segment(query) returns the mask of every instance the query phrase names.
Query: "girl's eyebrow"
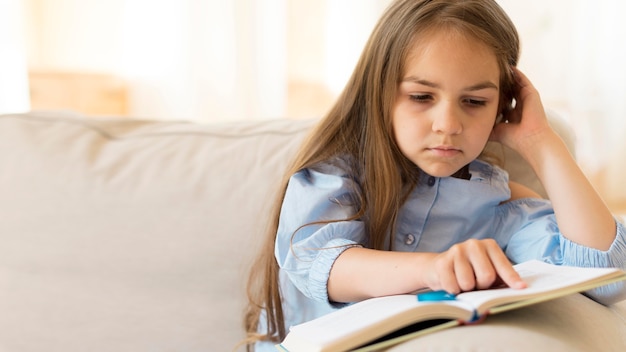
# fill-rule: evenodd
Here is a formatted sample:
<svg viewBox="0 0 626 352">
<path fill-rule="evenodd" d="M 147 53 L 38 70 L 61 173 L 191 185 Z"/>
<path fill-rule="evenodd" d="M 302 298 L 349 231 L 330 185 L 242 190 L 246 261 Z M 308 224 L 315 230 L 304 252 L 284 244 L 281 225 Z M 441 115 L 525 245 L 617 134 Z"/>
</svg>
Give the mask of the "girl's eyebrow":
<svg viewBox="0 0 626 352">
<path fill-rule="evenodd" d="M 498 86 L 492 82 L 490 81 L 484 81 L 466 88 L 465 87 L 464 91 L 475 91 L 485 89 L 493 89 L 498 90 Z"/>
<path fill-rule="evenodd" d="M 485 81 L 470 86 L 463 89 L 463 91 L 476 91 L 484 89 L 493 89 L 498 90 L 498 86 L 490 81 Z M 410 76 L 403 79 L 402 82 L 410 82 L 419 84 L 427 86 L 433 88 L 439 89 L 441 87 L 438 84 L 424 79 L 417 78 L 417 77 Z"/>
</svg>

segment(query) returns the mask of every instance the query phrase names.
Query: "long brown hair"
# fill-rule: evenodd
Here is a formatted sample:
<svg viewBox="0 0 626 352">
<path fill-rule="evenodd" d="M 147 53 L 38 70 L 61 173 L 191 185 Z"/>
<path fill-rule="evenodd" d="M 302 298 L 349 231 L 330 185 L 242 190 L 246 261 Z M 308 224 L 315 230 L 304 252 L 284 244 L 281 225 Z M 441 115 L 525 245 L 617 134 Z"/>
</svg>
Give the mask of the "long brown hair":
<svg viewBox="0 0 626 352">
<path fill-rule="evenodd" d="M 324 119 L 316 126 L 302 146 L 282 179 L 262 248 L 251 270 L 248 285 L 249 302 L 244 319 L 249 350 L 255 341 L 266 340 L 278 342 L 286 335 L 278 277 L 279 268 L 274 256 L 274 247 L 281 206 L 289 177 L 296 172 L 340 155 L 350 157 L 353 175 L 360 185 L 357 193 L 359 209 L 356 216 L 364 221 L 369 248 L 390 250 L 392 238 L 398 212 L 406 197 L 417 184 L 419 169 L 400 152 L 394 138 L 391 119 L 399 83 L 404 74 L 405 61 L 414 41 L 429 29 L 452 28 L 480 40 L 493 49 L 499 63 L 500 75 L 500 110 L 504 109 L 512 99 L 515 84 L 511 67 L 517 64 L 519 53 L 519 41 L 517 31 L 508 17 L 494 0 L 397 0 L 389 6 L 374 29 L 353 73 L 340 97 Z M 268 331 L 256 333 L 262 318 Z"/>
</svg>

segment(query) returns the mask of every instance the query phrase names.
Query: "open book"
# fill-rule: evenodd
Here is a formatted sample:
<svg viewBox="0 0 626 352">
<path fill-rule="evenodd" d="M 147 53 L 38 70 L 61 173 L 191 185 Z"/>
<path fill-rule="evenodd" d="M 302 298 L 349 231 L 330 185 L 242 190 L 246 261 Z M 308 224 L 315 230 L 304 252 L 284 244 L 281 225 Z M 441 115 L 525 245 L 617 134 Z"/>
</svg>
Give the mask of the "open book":
<svg viewBox="0 0 626 352">
<path fill-rule="evenodd" d="M 527 288 L 523 289 L 499 288 L 466 292 L 453 296 L 438 292 L 434 292 L 373 298 L 356 303 L 314 320 L 291 327 L 287 337 L 277 348 L 280 351 L 310 352 L 315 351 L 345 351 L 349 350 L 372 351 L 387 347 L 415 337 L 461 324 L 474 322 L 490 314 L 494 314 L 580 292 L 626 279 L 626 272 L 613 268 L 583 268 L 553 265 L 537 261 L 530 261 L 513 266 L 527 284 Z"/>
</svg>

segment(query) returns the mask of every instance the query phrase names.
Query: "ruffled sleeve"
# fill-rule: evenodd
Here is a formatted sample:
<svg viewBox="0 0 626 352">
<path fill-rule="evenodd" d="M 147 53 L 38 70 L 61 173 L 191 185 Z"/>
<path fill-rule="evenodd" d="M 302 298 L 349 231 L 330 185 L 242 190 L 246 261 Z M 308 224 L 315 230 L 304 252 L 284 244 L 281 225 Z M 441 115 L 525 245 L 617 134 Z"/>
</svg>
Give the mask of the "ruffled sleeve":
<svg viewBox="0 0 626 352">
<path fill-rule="evenodd" d="M 353 196 L 356 184 L 340 165 L 325 164 L 318 167 L 300 171 L 290 178 L 281 210 L 279 225 L 275 247 L 275 256 L 281 268 L 286 272 L 289 279 L 306 297 L 317 301 L 328 302 L 327 283 L 332 266 L 339 255 L 348 248 L 364 244 L 365 237 L 363 223 L 357 220 L 347 220 L 356 213 L 356 202 Z"/>
<path fill-rule="evenodd" d="M 501 205 L 500 213 L 502 233 L 512 233 L 505 248 L 505 253 L 513 262 L 518 263 L 533 259 L 541 260 L 552 264 L 582 267 L 615 267 L 626 271 L 626 229 L 623 223 L 616 219 L 616 237 L 608 250 L 604 251 L 578 244 L 570 240 L 560 233 L 552 207 L 549 201 L 537 199 L 520 199 Z M 622 282 L 605 286 L 586 292 L 590 297 L 603 304 L 609 304 L 626 299 L 626 283 Z"/>
</svg>

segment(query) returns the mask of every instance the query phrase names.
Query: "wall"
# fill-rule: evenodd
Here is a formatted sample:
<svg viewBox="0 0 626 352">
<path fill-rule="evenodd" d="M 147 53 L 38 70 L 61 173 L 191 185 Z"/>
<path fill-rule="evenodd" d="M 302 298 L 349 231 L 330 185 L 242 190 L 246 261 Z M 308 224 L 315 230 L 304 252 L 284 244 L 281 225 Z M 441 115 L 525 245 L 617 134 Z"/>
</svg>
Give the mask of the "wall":
<svg viewBox="0 0 626 352">
<path fill-rule="evenodd" d="M 29 110 L 29 104 L 26 57 L 23 31 L 24 29 L 23 16 L 24 10 L 20 0 L 2 0 L 0 3 L 0 46 L 2 49 L 2 55 L 0 55 L 0 113 L 19 112 L 23 112 Z"/>
</svg>

